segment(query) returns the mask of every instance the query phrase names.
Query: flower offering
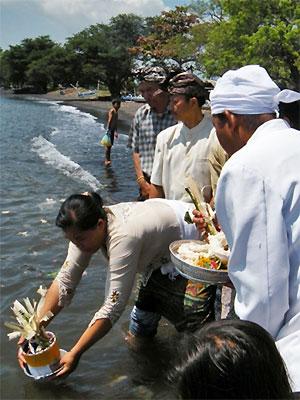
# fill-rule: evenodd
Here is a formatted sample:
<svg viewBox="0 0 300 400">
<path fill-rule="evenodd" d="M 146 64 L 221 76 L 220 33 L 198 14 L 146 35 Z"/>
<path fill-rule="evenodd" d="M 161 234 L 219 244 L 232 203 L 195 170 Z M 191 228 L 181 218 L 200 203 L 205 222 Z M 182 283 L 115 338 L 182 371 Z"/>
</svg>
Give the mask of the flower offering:
<svg viewBox="0 0 300 400">
<path fill-rule="evenodd" d="M 8 334 L 9 340 L 17 338 L 21 336 L 28 341 L 29 349 L 32 354 L 36 353 L 50 346 L 52 339 L 47 335 L 45 330 L 41 323 L 48 320 L 54 315 L 50 310 L 40 319 L 40 311 L 43 305 L 47 291 L 41 285 L 37 291 L 41 296 L 39 303 L 34 300 L 31 302 L 28 297 L 24 299 L 24 306 L 17 299 L 11 308 L 15 316 L 17 323 L 13 322 L 5 322 L 5 326 L 6 326 L 14 331 Z"/>
<path fill-rule="evenodd" d="M 222 231 L 218 231 L 215 226 L 214 221 L 216 217 L 215 212 L 208 203 L 205 202 L 203 196 L 196 183 L 193 179 L 189 178 L 188 181 L 189 186 L 185 189 L 190 196 L 197 210 L 201 212 L 206 223 L 206 236 L 205 241 L 184 243 L 179 246 L 177 250 L 178 257 L 182 260 L 192 265 L 208 269 L 219 270 L 226 270 L 230 253 L 225 235 Z M 192 223 L 192 218 L 187 212 L 185 219 L 187 223 Z"/>
<path fill-rule="evenodd" d="M 225 250 L 223 246 L 227 244 L 223 232 L 219 232 L 215 235 L 208 235 L 212 239 L 210 243 L 198 241 L 200 242 L 187 242 L 180 245 L 177 249 L 177 254 L 180 259 L 192 265 L 197 266 L 208 269 L 219 270 L 226 270 L 229 255 L 229 251 Z"/>
</svg>

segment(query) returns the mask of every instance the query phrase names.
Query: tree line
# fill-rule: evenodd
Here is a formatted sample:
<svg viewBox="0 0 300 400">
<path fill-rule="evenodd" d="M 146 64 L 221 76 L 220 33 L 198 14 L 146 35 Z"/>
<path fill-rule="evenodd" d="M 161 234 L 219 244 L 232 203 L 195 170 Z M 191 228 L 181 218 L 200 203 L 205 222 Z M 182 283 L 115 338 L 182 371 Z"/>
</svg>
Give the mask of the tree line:
<svg viewBox="0 0 300 400">
<path fill-rule="evenodd" d="M 121 14 L 110 19 L 109 24 L 95 24 L 68 38 L 63 45 L 57 44 L 48 36 L 41 36 L 35 39 L 25 39 L 19 44 L 0 52 L 0 81 L 2 85 L 20 87 L 29 84 L 42 91 L 57 88 L 59 84 L 67 86 L 78 81 L 82 87 L 95 87 L 99 81 L 103 88 L 107 88 L 113 97 L 119 96 L 122 91 L 131 91 L 134 86 L 132 71 L 138 64 L 160 65 L 169 70 L 192 70 L 207 79 L 215 79 L 229 69 L 234 69 L 249 64 L 258 64 L 266 68 L 271 76 L 281 88 L 300 89 L 300 4 L 299 0 L 194 0 L 189 6 L 176 8 L 158 16 L 144 18 L 134 14 Z"/>
</svg>

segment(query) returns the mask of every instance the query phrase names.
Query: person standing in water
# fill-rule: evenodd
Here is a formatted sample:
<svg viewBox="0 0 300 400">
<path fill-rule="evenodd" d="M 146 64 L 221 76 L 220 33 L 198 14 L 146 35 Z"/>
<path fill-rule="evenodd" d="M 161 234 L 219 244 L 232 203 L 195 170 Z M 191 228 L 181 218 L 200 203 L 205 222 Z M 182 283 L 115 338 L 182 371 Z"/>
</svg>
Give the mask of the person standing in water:
<svg viewBox="0 0 300 400">
<path fill-rule="evenodd" d="M 106 133 L 110 136 L 111 146 L 105 146 L 105 164 L 107 165 L 111 164 L 110 156 L 111 152 L 111 147 L 113 146 L 114 140 L 118 138 L 117 128 L 118 120 L 118 111 L 121 105 L 120 100 L 116 99 L 112 100 L 112 102 L 113 107 L 109 110 L 108 116 L 107 127 Z"/>
<path fill-rule="evenodd" d="M 80 359 L 87 350 L 110 331 L 126 308 L 135 283 L 137 273 L 142 273 L 145 283 L 155 271 L 170 263 L 169 246 L 172 241 L 181 239 L 197 239 L 198 231 L 194 224 L 186 224 L 184 220 L 185 213 L 193 210 L 193 205 L 185 202 L 162 199 L 154 199 L 143 202 L 130 202 L 104 206 L 101 198 L 96 192 L 70 195 L 62 204 L 56 219 L 56 224 L 70 241 L 67 257 L 46 295 L 45 302 L 40 312 L 41 316 L 50 310 L 56 315 L 70 303 L 83 274 L 93 256 L 100 253 L 107 259 L 107 275 L 105 291 L 94 293 L 101 305 L 89 324 L 71 348 L 60 360 L 61 369 L 55 376 L 66 376 L 75 370 Z M 161 316 L 166 317 L 178 332 L 193 331 L 199 328 L 206 315 L 201 309 L 195 309 L 194 304 L 189 302 L 188 279 L 180 278 L 181 286 L 175 281 L 160 274 L 157 290 L 156 314 L 152 313 L 151 318 L 152 324 L 146 324 L 142 336 L 155 337 Z M 22 357 L 19 353 L 20 367 L 24 367 Z M 177 296 L 176 301 L 170 294 L 176 290 Z M 166 278 L 169 282 L 166 286 Z"/>
</svg>

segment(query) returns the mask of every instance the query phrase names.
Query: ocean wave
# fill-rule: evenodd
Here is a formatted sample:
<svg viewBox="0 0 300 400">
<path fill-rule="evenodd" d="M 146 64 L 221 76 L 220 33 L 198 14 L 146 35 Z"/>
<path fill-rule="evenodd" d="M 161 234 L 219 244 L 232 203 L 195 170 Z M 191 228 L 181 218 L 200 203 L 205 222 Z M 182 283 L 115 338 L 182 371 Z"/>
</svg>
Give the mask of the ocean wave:
<svg viewBox="0 0 300 400">
<path fill-rule="evenodd" d="M 58 111 L 62 112 L 66 112 L 82 116 L 83 117 L 96 121 L 97 119 L 98 118 L 92 115 L 92 114 L 84 112 L 80 110 L 73 106 L 64 105 L 60 105 Z"/>
<path fill-rule="evenodd" d="M 31 98 L 31 100 L 33 100 L 37 102 L 38 103 L 43 104 L 58 105 L 62 103 L 64 101 L 60 100 L 55 100 L 41 99 Z"/>
<path fill-rule="evenodd" d="M 39 136 L 32 139 L 31 143 L 32 145 L 31 150 L 36 153 L 47 165 L 50 165 L 61 172 L 65 175 L 77 181 L 83 182 L 91 187 L 95 191 L 101 189 L 103 189 L 103 185 L 91 174 L 85 170 L 78 164 L 73 161 L 68 157 L 60 153 L 53 144 L 41 136 Z"/>
</svg>

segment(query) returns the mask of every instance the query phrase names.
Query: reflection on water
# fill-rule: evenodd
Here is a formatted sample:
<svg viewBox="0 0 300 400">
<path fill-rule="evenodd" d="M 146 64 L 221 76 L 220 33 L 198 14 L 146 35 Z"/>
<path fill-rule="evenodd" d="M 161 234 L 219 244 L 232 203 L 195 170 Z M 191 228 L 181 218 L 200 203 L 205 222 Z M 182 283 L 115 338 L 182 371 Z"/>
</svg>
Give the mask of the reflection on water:
<svg viewBox="0 0 300 400">
<path fill-rule="evenodd" d="M 15 299 L 21 300 L 25 297 L 39 299 L 36 290 L 42 284 L 49 286 L 66 256 L 67 242 L 62 233 L 55 225 L 55 219 L 62 201 L 71 194 L 94 190 L 98 190 L 107 203 L 135 200 L 138 192 L 131 153 L 127 148 L 127 135 L 121 132 L 112 150 L 112 163 L 108 168 L 104 164 L 104 149 L 99 143 L 104 133 L 104 123 L 87 113 L 83 113 L 75 108 L 48 101 L 25 100 L 20 97 L 11 98 L 1 97 L 1 143 L 0 150 L 2 183 L 0 187 L 1 241 L 1 325 L 12 316 L 10 307 Z M 176 397 L 166 383 L 165 375 L 177 342 L 177 333 L 165 322 L 160 326 L 158 337 L 150 347 L 146 347 L 138 353 L 132 351 L 124 339 L 128 326 L 129 317 L 134 301 L 134 292 L 129 303 L 120 319 L 109 334 L 84 354 L 76 371 L 65 380 L 33 381 L 18 368 L 16 354 L 16 341 L 8 342 L 6 327 L 1 330 L 1 399 L 171 399 Z M 104 296 L 107 263 L 100 254 L 96 254 L 84 275 L 71 305 L 63 310 L 51 324 L 51 330 L 56 333 L 60 348 L 69 351 L 102 303 Z"/>
<path fill-rule="evenodd" d="M 109 185 L 107 185 L 107 190 L 108 190 L 113 193 L 117 193 L 119 191 L 118 178 L 114 171 L 113 166 L 111 165 L 105 165 L 105 178 L 109 183 Z"/>
</svg>

